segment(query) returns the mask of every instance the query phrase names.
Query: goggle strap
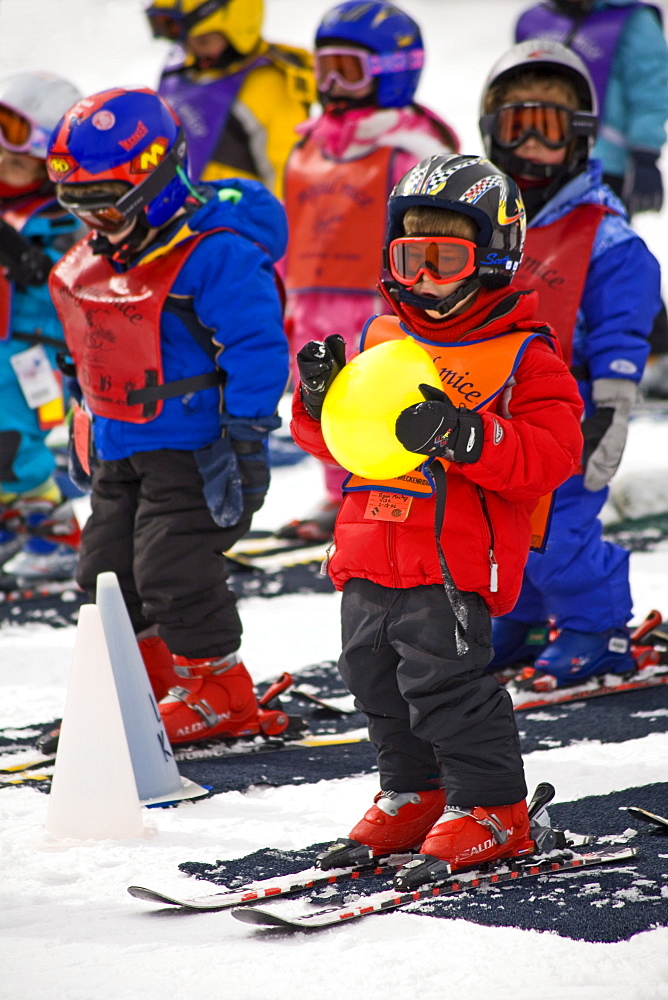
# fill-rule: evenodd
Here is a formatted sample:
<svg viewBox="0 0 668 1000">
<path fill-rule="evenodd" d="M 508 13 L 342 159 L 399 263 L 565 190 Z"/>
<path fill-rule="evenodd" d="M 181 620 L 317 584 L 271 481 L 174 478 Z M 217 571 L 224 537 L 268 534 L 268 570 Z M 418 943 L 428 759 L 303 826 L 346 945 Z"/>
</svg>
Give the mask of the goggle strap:
<svg viewBox="0 0 668 1000">
<path fill-rule="evenodd" d="M 582 136 L 596 136 L 598 129 L 598 117 L 592 113 L 583 111 L 573 111 L 571 117 L 570 128 L 575 135 Z"/>
<path fill-rule="evenodd" d="M 353 47 L 339 46 L 323 46 L 320 50 L 316 50 L 316 57 L 318 53 L 336 55 L 355 55 L 365 64 L 370 75 L 377 76 L 384 73 L 409 71 L 423 69 L 425 54 L 424 49 L 414 49 L 407 52 L 394 52 L 378 54 L 366 52 L 365 50 L 358 50 Z"/>
<path fill-rule="evenodd" d="M 141 183 L 123 195 L 113 207 L 126 217 L 131 218 L 138 214 L 140 210 L 151 202 L 177 174 L 177 168 L 183 167 L 187 151 L 186 139 L 182 129 L 179 129 L 174 145 L 155 170 L 150 173 Z"/>
</svg>

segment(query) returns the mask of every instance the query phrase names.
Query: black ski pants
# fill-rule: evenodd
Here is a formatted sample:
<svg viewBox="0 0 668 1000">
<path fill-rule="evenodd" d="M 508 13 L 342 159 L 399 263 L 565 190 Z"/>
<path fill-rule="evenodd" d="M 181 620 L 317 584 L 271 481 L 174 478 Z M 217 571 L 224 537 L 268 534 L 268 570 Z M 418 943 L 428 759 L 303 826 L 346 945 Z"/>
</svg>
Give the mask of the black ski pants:
<svg viewBox="0 0 668 1000">
<path fill-rule="evenodd" d="M 351 579 L 345 584 L 342 601 L 342 651 L 339 667 L 344 682 L 356 698 L 357 706 L 367 715 L 370 739 L 376 748 L 381 789 L 401 792 L 427 790 L 444 785 L 447 803 L 462 807 L 507 805 L 522 800 L 527 792 L 512 701 L 493 675 L 483 673 L 492 656 L 490 615 L 482 598 L 475 593 L 461 593 L 468 616 L 465 638 L 468 650 L 458 656 L 455 635 L 455 616 L 443 586 L 437 585 L 401 589 L 387 588 L 363 579 Z"/>
<path fill-rule="evenodd" d="M 202 480 L 192 451 L 161 450 L 138 453 L 122 460 L 100 461 L 93 473 L 92 512 L 83 530 L 77 580 L 82 589 L 94 595 L 98 573 L 112 570 L 117 576 L 136 634 L 157 626 L 158 633 L 173 653 L 192 658 L 227 655 L 240 647 L 242 629 L 233 592 L 226 586 L 227 567 L 223 552 L 248 531 L 253 514 L 247 513 L 235 527 L 221 528 L 214 521 L 204 500 Z"/>
</svg>

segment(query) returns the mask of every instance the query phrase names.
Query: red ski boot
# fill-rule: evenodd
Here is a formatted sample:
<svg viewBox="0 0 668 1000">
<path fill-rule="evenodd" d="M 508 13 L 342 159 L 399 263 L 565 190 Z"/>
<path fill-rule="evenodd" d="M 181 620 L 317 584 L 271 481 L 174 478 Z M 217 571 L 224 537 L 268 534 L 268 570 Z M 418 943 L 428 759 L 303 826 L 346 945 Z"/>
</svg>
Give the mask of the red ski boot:
<svg viewBox="0 0 668 1000">
<path fill-rule="evenodd" d="M 349 866 L 365 861 L 372 857 L 403 852 L 418 847 L 438 816 L 442 814 L 445 802 L 445 794 L 443 788 L 427 791 L 400 793 L 392 791 L 381 791 L 375 796 L 373 805 L 351 831 L 348 839 L 344 838 L 332 846 L 318 862 L 319 866 L 324 869 Z"/>
<path fill-rule="evenodd" d="M 277 735 L 289 726 L 289 717 L 282 712 L 265 710 L 258 705 L 251 678 L 236 652 L 220 658 L 190 659 L 174 655 L 174 668 L 182 683 L 171 688 L 166 697 L 161 700 L 159 707 L 170 743 L 176 744 L 218 737 L 235 738 L 263 733 Z"/>
<path fill-rule="evenodd" d="M 170 688 L 180 684 L 180 678 L 174 667 L 174 659 L 165 642 L 159 636 L 146 636 L 138 641 L 140 650 L 153 692 L 157 701 L 161 701 L 168 693 Z"/>
<path fill-rule="evenodd" d="M 453 871 L 505 858 L 516 857 L 533 851 L 535 846 L 530 836 L 530 824 L 526 800 L 508 806 L 476 807 L 469 809 L 447 806 L 442 816 L 430 830 L 420 849 L 420 854 L 447 862 Z"/>
<path fill-rule="evenodd" d="M 174 666 L 181 683 L 171 688 L 159 706 L 167 734 L 171 743 L 190 742 L 214 736 L 240 737 L 259 733 L 258 708 L 251 678 L 237 654 L 233 653 L 226 657 L 193 659 L 174 655 Z"/>
</svg>

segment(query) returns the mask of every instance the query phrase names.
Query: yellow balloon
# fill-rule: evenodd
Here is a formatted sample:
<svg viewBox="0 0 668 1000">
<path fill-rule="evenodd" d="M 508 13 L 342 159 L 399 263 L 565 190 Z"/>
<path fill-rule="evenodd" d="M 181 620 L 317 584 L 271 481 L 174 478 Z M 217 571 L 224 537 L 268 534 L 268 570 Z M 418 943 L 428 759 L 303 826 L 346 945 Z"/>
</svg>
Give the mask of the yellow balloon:
<svg viewBox="0 0 668 1000">
<path fill-rule="evenodd" d="M 342 467 L 364 478 L 379 481 L 392 479 L 415 469 L 424 459 L 403 447 L 394 433 L 398 414 L 407 407 L 425 400 L 418 387 L 421 382 L 441 389 L 441 381 L 431 356 L 413 338 L 408 338 L 384 342 L 360 353 L 340 371 L 326 394 L 322 411 L 322 428 L 324 439 L 332 455 Z"/>
</svg>

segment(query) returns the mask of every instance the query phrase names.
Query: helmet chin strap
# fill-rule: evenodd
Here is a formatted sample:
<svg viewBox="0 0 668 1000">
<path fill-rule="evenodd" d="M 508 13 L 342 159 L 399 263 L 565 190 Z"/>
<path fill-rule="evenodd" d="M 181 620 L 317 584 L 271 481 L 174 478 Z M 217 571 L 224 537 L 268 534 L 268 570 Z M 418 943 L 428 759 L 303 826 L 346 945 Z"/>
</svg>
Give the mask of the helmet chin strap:
<svg viewBox="0 0 668 1000">
<path fill-rule="evenodd" d="M 501 169 L 515 178 L 520 177 L 528 177 L 538 180 L 547 180 L 560 182 L 581 172 L 587 163 L 577 153 L 560 164 L 543 164 L 534 162 L 518 156 L 506 149 L 500 149 L 495 143 L 492 154 L 493 160 Z"/>
<path fill-rule="evenodd" d="M 495 146 L 495 162 L 500 164 L 501 168 L 513 176 L 526 176 L 531 178 L 548 180 L 559 176 L 567 172 L 566 164 L 549 164 L 537 163 L 518 156 L 507 150 L 500 150 Z"/>
<path fill-rule="evenodd" d="M 318 91 L 318 100 L 324 110 L 333 115 L 339 115 L 351 110 L 362 109 L 369 107 L 376 107 L 377 97 L 377 85 L 374 80 L 374 85 L 370 93 L 362 97 L 356 97 L 352 91 L 349 95 L 332 95 L 331 91 Z"/>
<path fill-rule="evenodd" d="M 481 287 L 481 283 L 476 274 L 470 278 L 463 281 L 465 282 L 447 296 L 440 299 L 417 294 L 398 284 L 389 284 L 388 289 L 399 301 L 422 309 L 434 311 L 443 316 L 447 314 L 458 304 Z"/>
<path fill-rule="evenodd" d="M 112 243 L 107 236 L 98 231 L 89 243 L 93 254 L 107 257 L 120 264 L 127 264 L 137 252 L 145 240 L 151 228 L 143 212 L 135 217 L 133 228 L 124 240 L 119 244 Z"/>
</svg>

